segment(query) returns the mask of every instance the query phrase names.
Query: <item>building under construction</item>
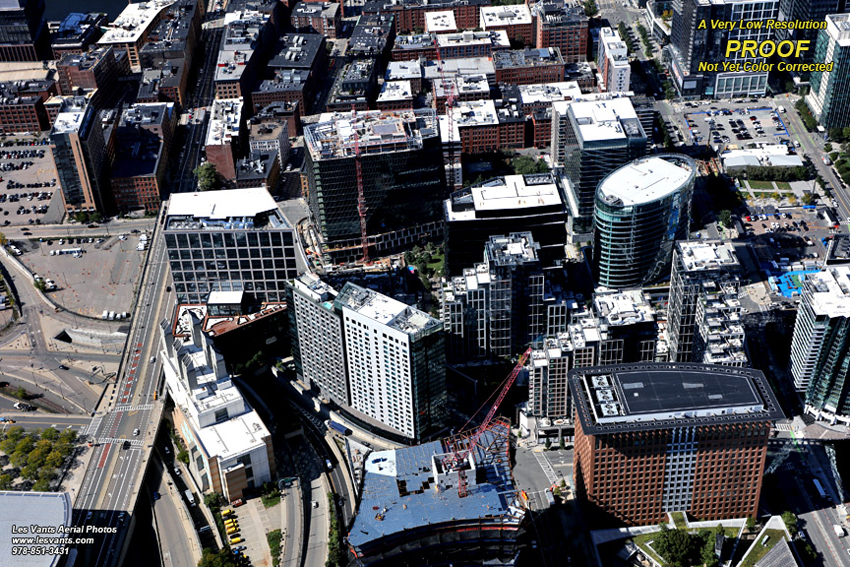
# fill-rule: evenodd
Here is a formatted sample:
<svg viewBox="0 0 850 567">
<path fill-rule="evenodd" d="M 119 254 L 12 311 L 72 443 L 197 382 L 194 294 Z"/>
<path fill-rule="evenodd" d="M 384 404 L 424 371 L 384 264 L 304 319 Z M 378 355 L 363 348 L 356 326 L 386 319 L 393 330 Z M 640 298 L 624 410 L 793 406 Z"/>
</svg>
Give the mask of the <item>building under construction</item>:
<svg viewBox="0 0 850 567">
<path fill-rule="evenodd" d="M 473 432 L 408 448 L 371 453 L 366 460 L 361 501 L 347 540 L 358 565 L 390 565 L 394 567 L 458 565 L 514 566 L 519 552 L 519 538 L 524 531 L 526 511 L 512 475 L 510 461 L 509 422 L 499 418 Z"/>
<path fill-rule="evenodd" d="M 411 247 L 423 240 L 441 236 L 442 227 L 442 200 L 445 196 L 445 181 L 442 150 L 436 112 L 432 108 L 412 111 L 337 113 L 322 115 L 320 122 L 304 127 L 308 200 L 312 219 L 323 240 L 322 250 L 327 262 L 338 263 L 360 260 L 364 255 L 363 232 L 361 228 L 361 213 L 365 222 L 365 238 L 371 257 L 383 256 Z M 358 189 L 362 190 L 362 200 L 358 199 Z"/>
</svg>

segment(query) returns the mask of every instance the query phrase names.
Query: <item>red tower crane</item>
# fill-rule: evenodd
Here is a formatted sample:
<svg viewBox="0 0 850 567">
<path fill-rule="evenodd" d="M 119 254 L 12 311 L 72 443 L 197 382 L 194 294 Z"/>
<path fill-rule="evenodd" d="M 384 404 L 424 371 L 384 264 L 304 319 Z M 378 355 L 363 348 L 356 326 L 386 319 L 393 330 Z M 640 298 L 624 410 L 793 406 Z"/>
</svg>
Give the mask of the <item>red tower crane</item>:
<svg viewBox="0 0 850 567">
<path fill-rule="evenodd" d="M 515 381 L 532 351 L 530 346 L 520 357 L 513 369 L 505 381 L 503 386 L 485 418 L 474 434 L 468 440 L 464 447 L 456 448 L 442 460 L 443 469 L 447 471 L 456 470 L 458 474 L 458 491 L 461 498 L 467 496 L 466 470 L 464 464 L 479 441 L 484 432 L 488 430 L 493 417 Z"/>
<path fill-rule="evenodd" d="M 448 159 L 447 184 L 450 190 L 455 189 L 455 167 L 453 113 L 453 108 L 457 95 L 455 91 L 455 78 L 448 84 L 445 77 L 444 67 L 436 34 L 433 41 L 440 73 L 440 79 L 446 94 L 445 108 L 447 131 Z M 436 83 L 434 89 L 434 100 L 436 106 L 437 96 Z"/>
<path fill-rule="evenodd" d="M 366 224 L 366 208 L 360 156 L 359 136 L 357 129 L 357 118 L 356 107 L 352 103 L 352 127 L 355 158 L 356 176 L 358 196 L 357 204 L 361 233 L 361 244 L 363 253 L 362 262 L 365 264 L 369 263 L 368 238 Z"/>
</svg>

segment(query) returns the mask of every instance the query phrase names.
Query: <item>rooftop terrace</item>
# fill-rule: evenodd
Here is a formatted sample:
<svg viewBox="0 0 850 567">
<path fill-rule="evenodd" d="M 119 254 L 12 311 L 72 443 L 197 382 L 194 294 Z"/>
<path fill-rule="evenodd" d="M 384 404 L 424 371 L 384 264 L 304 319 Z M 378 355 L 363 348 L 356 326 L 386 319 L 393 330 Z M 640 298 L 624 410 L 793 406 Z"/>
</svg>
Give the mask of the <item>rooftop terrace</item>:
<svg viewBox="0 0 850 567">
<path fill-rule="evenodd" d="M 305 144 L 315 160 L 354 157 L 354 138 L 356 133 L 361 154 L 365 155 L 396 151 L 409 151 L 421 148 L 425 139 L 438 136 L 436 112 L 430 108 L 412 111 L 370 111 L 357 113 L 356 117 L 350 113 L 323 114 L 318 123 L 305 126 L 304 131 Z"/>
</svg>

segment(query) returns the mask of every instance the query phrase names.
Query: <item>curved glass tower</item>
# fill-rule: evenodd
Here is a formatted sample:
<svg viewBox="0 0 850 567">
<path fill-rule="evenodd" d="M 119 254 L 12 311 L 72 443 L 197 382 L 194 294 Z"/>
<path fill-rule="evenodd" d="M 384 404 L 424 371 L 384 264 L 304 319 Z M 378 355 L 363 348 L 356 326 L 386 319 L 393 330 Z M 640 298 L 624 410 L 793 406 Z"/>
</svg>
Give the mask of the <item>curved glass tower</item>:
<svg viewBox="0 0 850 567">
<path fill-rule="evenodd" d="M 625 288 L 642 286 L 669 274 L 674 240 L 686 238 L 688 233 L 690 206 L 697 164 L 689 157 L 681 154 L 661 154 L 636 160 L 612 172 L 600 182 L 595 196 L 593 269 L 597 284 L 610 288 Z"/>
</svg>

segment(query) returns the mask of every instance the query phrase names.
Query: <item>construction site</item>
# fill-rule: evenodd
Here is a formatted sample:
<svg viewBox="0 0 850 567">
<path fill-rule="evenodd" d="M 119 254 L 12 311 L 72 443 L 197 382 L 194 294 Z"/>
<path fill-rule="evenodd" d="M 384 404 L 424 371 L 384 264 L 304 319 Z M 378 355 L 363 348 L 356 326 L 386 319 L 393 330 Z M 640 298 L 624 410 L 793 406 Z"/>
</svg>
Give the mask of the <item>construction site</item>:
<svg viewBox="0 0 850 567">
<path fill-rule="evenodd" d="M 395 566 L 467 564 L 509 566 L 515 564 L 519 554 L 521 537 L 525 529 L 526 511 L 521 493 L 516 487 L 510 464 L 510 428 L 507 419 L 486 419 L 482 426 L 467 433 L 408 448 L 371 453 L 366 460 L 361 502 L 348 537 L 350 550 L 359 565 L 389 565 Z"/>
<path fill-rule="evenodd" d="M 383 112 L 377 111 L 323 114 L 317 123 L 305 127 L 307 195 L 316 242 L 309 242 L 314 249 L 320 250 L 325 263 L 367 262 L 372 257 L 386 256 L 410 248 L 423 241 L 442 238 L 442 200 L 445 194 L 445 174 L 437 114 L 431 109 Z"/>
</svg>

